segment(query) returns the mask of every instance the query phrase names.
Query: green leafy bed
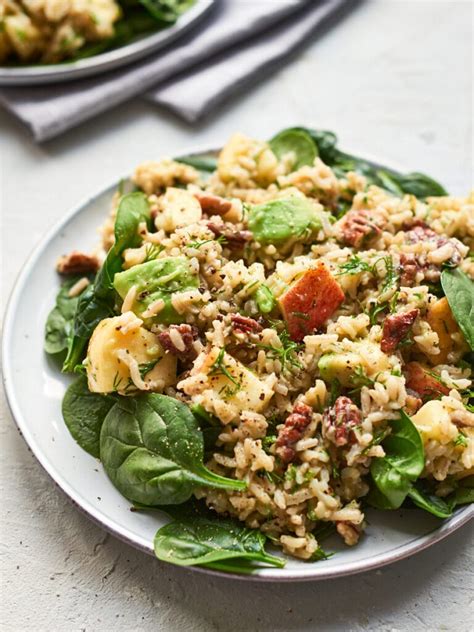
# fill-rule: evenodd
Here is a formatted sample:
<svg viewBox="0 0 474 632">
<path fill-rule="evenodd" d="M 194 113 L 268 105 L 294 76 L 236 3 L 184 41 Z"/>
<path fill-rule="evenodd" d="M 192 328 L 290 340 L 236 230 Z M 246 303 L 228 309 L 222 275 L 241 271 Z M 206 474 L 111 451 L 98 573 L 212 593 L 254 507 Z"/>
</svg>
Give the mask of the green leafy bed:
<svg viewBox="0 0 474 632">
<path fill-rule="evenodd" d="M 116 313 L 119 298 L 114 288 L 114 276 L 121 271 L 123 250 L 137 245 L 137 229 L 141 222 L 152 222 L 145 194 L 135 192 L 122 197 L 115 223 L 115 241 L 95 279 L 78 298 L 69 298 L 68 291 L 75 279 L 63 284 L 46 324 L 45 351 L 63 363 L 63 371 L 81 373 L 67 390 L 62 407 L 63 416 L 70 433 L 81 447 L 102 462 L 105 471 L 116 488 L 139 510 L 160 509 L 173 519 L 156 533 L 154 545 L 156 555 L 159 559 L 181 565 L 199 565 L 234 573 L 250 573 L 262 566 L 283 567 L 284 560 L 265 552 L 266 536 L 233 520 L 221 518 L 193 499 L 193 491 L 202 486 L 239 491 L 246 489 L 246 482 L 218 476 L 204 466 L 204 453 L 213 447 L 218 431 L 214 420 L 199 406 L 189 407 L 183 403 L 161 394 L 147 393 L 130 397 L 94 394 L 89 391 L 86 377 L 81 374 L 86 347 L 94 329 L 100 320 Z M 385 457 L 373 459 L 370 468 L 371 490 L 365 502 L 380 509 L 391 510 L 414 505 L 440 518 L 450 517 L 456 506 L 474 501 L 473 477 L 466 478 L 449 497 L 442 499 L 434 495 L 424 479 L 420 479 L 426 461 L 420 433 L 404 411 L 399 418 L 390 423 L 391 431 L 382 441 Z M 298 166 L 312 163 L 317 154 L 340 174 L 352 169 L 362 173 L 370 180 L 398 195 L 408 191 L 422 198 L 446 193 L 440 184 L 421 174 L 401 175 L 390 170 L 376 167 L 361 159 L 342 152 L 337 148 L 335 134 L 293 127 L 277 135 L 269 144 L 278 156 L 291 150 L 296 153 Z M 459 269 L 447 268 L 442 273 L 442 287 L 454 315 L 470 346 L 474 349 L 474 293 L 472 281 Z M 208 173 L 216 168 L 214 156 L 178 159 Z M 263 308 L 273 298 L 267 296 L 263 285 L 261 299 Z M 323 522 L 318 529 L 318 540 L 328 528 Z M 320 548 L 315 559 L 323 559 L 328 556 Z"/>
</svg>

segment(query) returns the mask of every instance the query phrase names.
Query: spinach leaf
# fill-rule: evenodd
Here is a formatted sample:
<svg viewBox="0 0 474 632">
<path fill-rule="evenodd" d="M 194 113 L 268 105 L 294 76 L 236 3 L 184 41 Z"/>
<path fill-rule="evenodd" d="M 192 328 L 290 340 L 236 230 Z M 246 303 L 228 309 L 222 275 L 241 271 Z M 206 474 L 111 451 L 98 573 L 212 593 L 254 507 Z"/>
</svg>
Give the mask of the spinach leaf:
<svg viewBox="0 0 474 632">
<path fill-rule="evenodd" d="M 197 171 L 212 173 L 217 169 L 217 157 L 211 154 L 207 155 L 191 156 L 185 156 L 176 158 L 175 161 L 194 167 Z"/>
<path fill-rule="evenodd" d="M 415 505 L 441 518 L 449 518 L 452 514 L 456 506 L 473 503 L 474 501 L 474 476 L 470 476 L 459 481 L 458 486 L 455 491 L 445 498 L 441 498 L 431 493 L 426 484 L 419 481 L 413 484 L 408 495 Z"/>
<path fill-rule="evenodd" d="M 374 485 L 373 491 L 368 497 L 369 503 L 379 508 L 388 509 L 396 509 L 401 506 L 411 488 L 411 483 L 419 477 L 424 467 L 424 451 L 421 437 L 416 427 L 405 412 L 401 411 L 400 419 L 391 421 L 392 432 L 383 440 L 382 445 L 386 454 L 381 458 L 376 458 L 372 460 L 370 471 Z"/>
<path fill-rule="evenodd" d="M 116 397 L 89 392 L 86 376 L 81 376 L 70 384 L 63 399 L 62 406 L 63 419 L 71 434 L 81 448 L 93 456 L 99 458 L 100 454 L 100 432 L 104 419 L 111 408 L 116 402 Z"/>
<path fill-rule="evenodd" d="M 254 568 L 248 563 L 259 564 L 265 564 L 282 568 L 286 563 L 282 559 L 266 553 L 265 548 L 266 536 L 260 531 L 248 528 L 232 520 L 217 517 L 195 516 L 195 517 L 172 521 L 158 530 L 154 540 L 155 555 L 161 560 L 183 566 L 200 565 L 230 572 L 251 572 Z"/>
<path fill-rule="evenodd" d="M 442 271 L 441 278 L 441 284 L 446 297 L 454 317 L 471 349 L 474 350 L 474 281 L 469 278 L 465 273 L 458 268 L 447 268 Z"/>
<path fill-rule="evenodd" d="M 338 177 L 342 177 L 349 171 L 356 171 L 364 175 L 370 184 L 374 184 L 387 190 L 396 195 L 402 195 L 406 193 L 412 194 L 422 199 L 431 196 L 438 196 L 447 195 L 446 190 L 437 182 L 424 174 L 418 173 L 400 174 L 388 168 L 382 169 L 359 157 L 343 152 L 337 148 L 337 136 L 332 132 L 302 127 L 296 127 L 283 130 L 278 136 L 284 132 L 303 132 L 309 136 L 315 144 L 320 156 L 324 163 L 333 168 Z"/>
<path fill-rule="evenodd" d="M 72 331 L 74 315 L 79 298 L 79 296 L 70 297 L 68 293 L 70 289 L 80 278 L 76 277 L 67 280 L 62 285 L 58 293 L 55 306 L 51 311 L 48 316 L 45 327 L 45 337 L 44 348 L 47 354 L 53 355 L 61 353 L 67 349 L 70 335 Z"/>
<path fill-rule="evenodd" d="M 376 174 L 382 184 L 383 188 L 390 190 L 388 186 L 384 186 L 383 182 L 387 183 L 391 182 L 393 187 L 392 192 L 399 195 L 406 193 L 414 195 L 418 198 L 422 199 L 433 196 L 443 196 L 447 195 L 447 191 L 438 182 L 426 175 L 421 173 L 415 172 L 404 175 L 386 169 L 377 171 Z"/>
<path fill-rule="evenodd" d="M 331 165 L 335 159 L 337 151 L 336 147 L 337 143 L 337 137 L 333 132 L 303 127 L 288 128 L 290 129 L 287 131 L 301 131 L 311 137 L 317 148 L 318 153 L 320 157 L 326 164 Z"/>
<path fill-rule="evenodd" d="M 157 394 L 146 394 L 131 398 L 121 397 L 108 413 L 102 427 L 100 441 L 100 454 L 104 468 L 112 482 L 123 495 L 132 501 L 150 506 L 182 503 L 188 499 L 196 487 L 207 486 L 240 491 L 246 488 L 245 482 L 219 476 L 206 468 L 203 463 L 203 437 L 195 417 L 186 405 L 170 397 Z"/>
<path fill-rule="evenodd" d="M 75 311 L 73 333 L 69 341 L 67 357 L 63 365 L 63 371 L 72 371 L 81 361 L 89 339 L 98 323 L 102 320 L 115 314 L 115 303 L 116 295 L 113 285 L 114 275 L 122 270 L 122 254 L 128 248 L 135 247 L 140 244 L 138 229 L 140 223 L 150 221 L 150 212 L 146 196 L 140 192 L 133 192 L 122 197 L 118 209 L 114 227 L 115 241 L 108 253 L 103 265 L 97 274 L 94 284 L 88 287 L 80 297 Z"/>
<path fill-rule="evenodd" d="M 105 261 L 97 276 L 95 287 L 95 291 L 97 295 L 105 298 L 113 293 L 113 284 L 115 273 L 122 271 L 122 257 L 123 253 L 126 249 L 136 247 L 140 245 L 141 239 L 138 233 L 138 228 L 140 223 L 150 224 L 150 214 L 149 205 L 146 196 L 141 192 L 133 192 L 123 196 L 118 207 L 114 228 L 115 241 L 108 253 Z"/>
<path fill-rule="evenodd" d="M 440 518 L 447 518 L 451 516 L 453 512 L 452 504 L 433 494 L 431 494 L 418 483 L 411 486 L 408 495 L 415 505 Z"/>
<path fill-rule="evenodd" d="M 208 413 L 201 404 L 196 404 L 191 407 L 191 411 L 199 422 L 199 426 L 203 436 L 204 446 L 206 454 L 211 454 L 215 449 L 218 438 L 222 431 L 222 425 L 219 419 Z"/>
<path fill-rule="evenodd" d="M 449 497 L 449 501 L 453 507 L 466 504 L 474 503 L 474 474 L 459 481 L 459 485 L 457 489 Z"/>
<path fill-rule="evenodd" d="M 282 131 L 272 138 L 269 142 L 270 147 L 275 155 L 280 159 L 291 151 L 295 157 L 295 161 L 292 167 L 294 171 L 305 165 L 313 165 L 315 159 L 318 155 L 318 147 L 311 137 L 306 131 L 294 129 L 288 129 Z"/>
<path fill-rule="evenodd" d="M 169 24 L 173 24 L 182 13 L 188 9 L 194 4 L 195 0 L 137 0 L 150 14 L 155 20 Z"/>
</svg>

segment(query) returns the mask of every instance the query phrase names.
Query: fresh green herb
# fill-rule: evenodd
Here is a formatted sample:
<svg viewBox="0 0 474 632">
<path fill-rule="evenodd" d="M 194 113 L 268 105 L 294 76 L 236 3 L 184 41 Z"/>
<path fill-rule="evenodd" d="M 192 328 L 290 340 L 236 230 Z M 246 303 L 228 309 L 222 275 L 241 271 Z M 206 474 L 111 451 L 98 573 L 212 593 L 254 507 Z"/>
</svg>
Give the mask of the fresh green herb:
<svg viewBox="0 0 474 632">
<path fill-rule="evenodd" d="M 390 313 L 395 313 L 399 296 L 399 292 L 398 291 L 394 293 L 392 297 L 388 303 Z"/>
<path fill-rule="evenodd" d="M 386 274 L 383 281 L 381 292 L 384 292 L 389 289 L 396 285 L 399 277 L 395 267 L 394 266 L 392 257 L 387 256 L 383 258 L 386 270 Z"/>
<path fill-rule="evenodd" d="M 200 241 L 198 240 L 186 244 L 187 247 L 197 249 L 201 248 L 204 245 L 208 243 L 212 243 L 216 242 L 222 244 L 222 245 L 226 243 L 227 241 L 225 235 L 220 235 L 216 238 L 214 238 Z"/>
<path fill-rule="evenodd" d="M 67 350 L 70 338 L 72 334 L 74 321 L 74 316 L 79 298 L 79 296 L 69 297 L 69 291 L 74 284 L 79 280 L 79 277 L 69 279 L 63 283 L 56 298 L 56 304 L 49 314 L 46 322 L 44 348 L 46 352 L 51 355 L 60 354 Z"/>
<path fill-rule="evenodd" d="M 339 271 L 336 276 L 347 274 L 352 275 L 358 274 L 362 272 L 368 272 L 375 275 L 374 268 L 374 264 L 369 264 L 361 259 L 358 255 L 354 255 L 353 257 L 343 264 L 339 265 Z"/>
<path fill-rule="evenodd" d="M 139 372 L 142 379 L 150 372 L 151 372 L 160 361 L 163 358 L 161 357 L 158 358 L 153 360 L 149 362 L 140 364 L 138 368 L 139 368 Z"/>
<path fill-rule="evenodd" d="M 117 401 L 115 396 L 94 393 L 89 390 L 86 376 L 79 376 L 68 388 L 62 402 L 62 413 L 65 423 L 71 434 L 80 447 L 93 456 L 98 458 L 100 454 L 100 432 L 103 421 L 111 408 Z"/>
<path fill-rule="evenodd" d="M 463 400 L 465 408 L 470 412 L 474 412 L 474 390 L 467 389 L 469 390 L 466 390 L 461 393 Z"/>
<path fill-rule="evenodd" d="M 460 431 L 454 441 L 454 445 L 457 446 L 467 447 L 468 444 L 466 436 Z"/>
<path fill-rule="evenodd" d="M 237 522 L 227 519 L 222 519 L 215 516 L 195 516 L 171 522 L 158 530 L 154 542 L 155 555 L 161 560 L 183 566 L 197 565 L 210 567 L 229 572 L 242 572 L 243 568 L 250 572 L 262 565 L 282 567 L 286 564 L 281 558 L 269 555 L 265 550 L 266 536 L 260 531 L 248 528 Z M 243 561 L 249 563 L 242 566 Z"/>
<path fill-rule="evenodd" d="M 241 388 L 241 384 L 229 371 L 225 364 L 224 355 L 225 357 L 225 348 L 221 348 L 216 359 L 213 363 L 210 368 L 209 375 L 212 376 L 223 375 L 234 385 L 235 389 L 232 389 L 225 394 L 230 397 Z"/>
<path fill-rule="evenodd" d="M 370 304 L 366 312 L 369 317 L 370 323 L 371 326 L 376 325 L 378 318 L 379 314 L 383 312 L 387 309 L 388 305 L 385 301 L 384 303 L 374 303 Z"/>
<path fill-rule="evenodd" d="M 441 274 L 441 284 L 454 317 L 471 349 L 474 350 L 474 283 L 460 268 L 443 270 Z"/>
<path fill-rule="evenodd" d="M 203 486 L 240 491 L 246 488 L 245 482 L 220 476 L 207 469 L 203 463 L 203 437 L 196 418 L 186 405 L 170 397 L 157 394 L 143 394 L 132 398 L 120 397 L 108 413 L 103 423 L 100 438 L 100 455 L 105 471 L 118 490 L 129 500 L 150 506 L 182 503 L 189 499 L 196 487 Z"/>
<path fill-rule="evenodd" d="M 145 258 L 143 262 L 144 263 L 157 259 L 157 258 L 164 248 L 162 245 L 154 244 L 149 243 L 151 244 L 147 244 L 145 251 Z"/>
<path fill-rule="evenodd" d="M 372 389 L 376 381 L 368 377 L 363 367 L 359 365 L 354 367 L 353 372 L 350 377 L 350 380 L 354 387 L 349 393 L 352 394 L 359 392 L 364 386 Z"/>
<path fill-rule="evenodd" d="M 275 472 L 269 472 L 265 470 L 263 472 L 263 476 L 270 482 L 276 485 L 281 485 L 284 481 L 284 479 L 279 475 Z"/>
<path fill-rule="evenodd" d="M 333 556 L 335 554 L 326 552 L 323 548 L 319 546 L 316 550 L 311 556 L 310 561 L 317 561 L 326 560 Z"/>
<path fill-rule="evenodd" d="M 295 464 L 291 463 L 288 467 L 286 471 L 284 476 L 284 480 L 291 483 L 296 484 L 297 471 L 297 467 Z"/>
<path fill-rule="evenodd" d="M 385 269 L 381 291 L 382 293 L 395 285 L 398 279 L 398 274 L 394 266 L 392 257 L 388 256 L 381 257 L 371 264 L 364 261 L 357 255 L 355 255 L 346 262 L 340 265 L 338 276 L 345 274 L 354 275 L 363 272 L 367 272 L 377 277 L 381 276 L 379 272 L 379 266 L 380 262 L 383 262 Z"/>
<path fill-rule="evenodd" d="M 308 511 L 308 518 L 315 521 L 317 523 L 311 533 L 317 540 L 319 542 L 323 541 L 328 538 L 335 534 L 336 530 L 334 523 L 322 521 L 314 516 L 314 513 L 311 518 Z"/>
<path fill-rule="evenodd" d="M 367 454 L 368 451 L 373 447 L 380 444 L 390 433 L 390 428 L 379 429 L 375 430 L 374 435 L 373 433 L 373 438 L 370 442 L 364 449 L 361 454 Z"/>
<path fill-rule="evenodd" d="M 302 369 L 303 367 L 302 363 L 298 360 L 297 353 L 302 349 L 302 345 L 292 340 L 291 339 L 288 332 L 285 327 L 278 335 L 281 345 L 282 346 L 267 345 L 259 343 L 255 343 L 257 347 L 268 352 L 270 358 L 275 359 L 280 361 L 282 372 L 291 371 L 291 367 L 298 369 Z"/>
<path fill-rule="evenodd" d="M 277 435 L 266 435 L 262 440 L 262 448 L 263 448 L 265 452 L 269 453 L 273 445 L 277 439 Z"/>
<path fill-rule="evenodd" d="M 330 395 L 329 400 L 330 406 L 333 406 L 338 397 L 340 396 L 341 392 L 341 385 L 338 379 L 334 378 L 330 383 Z"/>
<path fill-rule="evenodd" d="M 85 360 L 83 363 L 76 365 L 76 367 L 74 369 L 74 373 L 78 374 L 79 375 L 86 375 L 87 373 L 87 364 Z"/>
</svg>

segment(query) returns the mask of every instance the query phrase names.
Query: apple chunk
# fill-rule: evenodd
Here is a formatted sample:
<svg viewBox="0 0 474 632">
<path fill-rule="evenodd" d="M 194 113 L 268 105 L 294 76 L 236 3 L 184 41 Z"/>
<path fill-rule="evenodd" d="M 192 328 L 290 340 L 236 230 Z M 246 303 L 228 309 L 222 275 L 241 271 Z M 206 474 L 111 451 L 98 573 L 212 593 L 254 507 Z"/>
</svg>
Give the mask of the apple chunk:
<svg viewBox="0 0 474 632">
<path fill-rule="evenodd" d="M 298 342 L 302 340 L 305 336 L 312 333 L 323 325 L 344 300 L 344 293 L 325 265 L 321 261 L 316 268 L 307 271 L 289 287 L 287 291 L 278 299 L 291 339 Z"/>
<path fill-rule="evenodd" d="M 130 311 L 119 316 L 102 320 L 95 329 L 89 343 L 86 367 L 87 371 L 89 390 L 98 393 L 118 392 L 122 394 L 129 394 L 138 390 L 157 390 L 157 385 L 164 387 L 172 385 L 176 382 L 176 357 L 166 354 L 155 335 L 141 326 L 143 322 Z"/>
</svg>

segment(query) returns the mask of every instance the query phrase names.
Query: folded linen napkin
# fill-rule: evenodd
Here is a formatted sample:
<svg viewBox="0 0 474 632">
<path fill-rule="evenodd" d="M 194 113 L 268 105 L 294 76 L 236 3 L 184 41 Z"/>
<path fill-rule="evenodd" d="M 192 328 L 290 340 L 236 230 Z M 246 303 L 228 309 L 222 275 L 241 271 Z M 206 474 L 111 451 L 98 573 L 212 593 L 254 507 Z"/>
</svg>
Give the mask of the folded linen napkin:
<svg viewBox="0 0 474 632">
<path fill-rule="evenodd" d="M 146 98 L 157 104 L 164 105 L 189 122 L 197 120 L 252 79 L 278 66 L 298 48 L 317 29 L 342 13 L 341 9 L 353 4 L 352 0 L 220 0 L 213 6 L 206 19 L 167 48 L 131 65 L 93 77 L 70 82 L 27 87 L 0 88 L 0 102 L 30 129 L 36 141 L 48 140 L 114 106 L 147 91 Z"/>
</svg>

